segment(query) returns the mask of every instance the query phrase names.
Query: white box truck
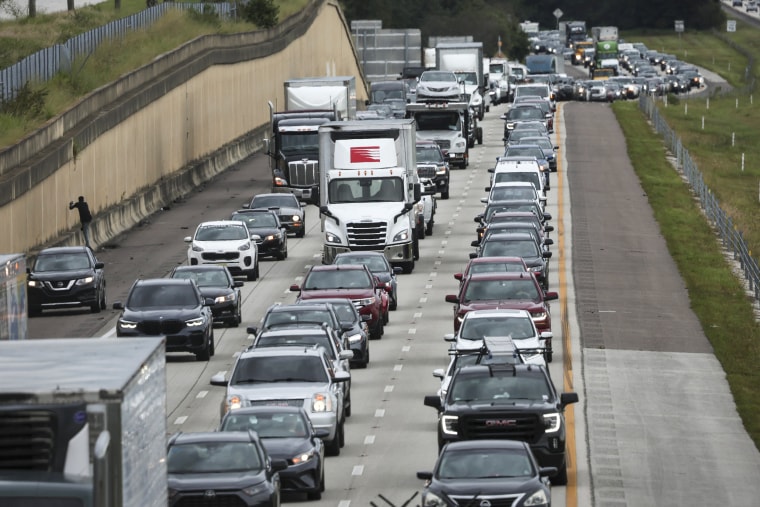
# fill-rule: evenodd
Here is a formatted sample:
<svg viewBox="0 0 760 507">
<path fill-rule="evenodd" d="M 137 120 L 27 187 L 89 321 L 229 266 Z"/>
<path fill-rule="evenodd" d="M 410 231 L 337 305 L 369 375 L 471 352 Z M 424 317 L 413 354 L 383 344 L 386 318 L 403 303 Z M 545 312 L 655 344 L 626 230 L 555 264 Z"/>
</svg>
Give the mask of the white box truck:
<svg viewBox="0 0 760 507">
<path fill-rule="evenodd" d="M 69 507 L 165 507 L 167 502 L 166 437 L 166 381 L 164 340 L 152 338 L 116 339 L 83 339 L 0 341 L 0 494 L 0 505 L 8 507 L 64 506 Z"/>
<path fill-rule="evenodd" d="M 416 155 L 416 136 L 414 122 L 407 118 L 370 121 L 334 122 L 319 126 L 319 162 L 322 169 L 320 191 L 320 213 L 324 235 L 323 263 L 329 264 L 338 253 L 350 251 L 381 251 L 392 265 L 402 267 L 406 273 L 412 272 L 419 252 L 414 205 L 422 198 L 417 174 Z"/>
</svg>

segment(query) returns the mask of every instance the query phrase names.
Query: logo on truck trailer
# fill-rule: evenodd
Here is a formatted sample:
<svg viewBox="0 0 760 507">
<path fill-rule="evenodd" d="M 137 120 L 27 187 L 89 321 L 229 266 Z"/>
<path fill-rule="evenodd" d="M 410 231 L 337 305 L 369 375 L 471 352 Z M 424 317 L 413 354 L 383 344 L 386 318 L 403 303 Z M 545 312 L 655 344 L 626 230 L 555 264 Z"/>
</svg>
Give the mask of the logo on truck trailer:
<svg viewBox="0 0 760 507">
<path fill-rule="evenodd" d="M 361 163 L 380 162 L 380 146 L 368 146 L 366 147 L 352 147 L 350 150 L 350 163 Z"/>
<path fill-rule="evenodd" d="M 397 167 L 397 156 L 395 144 L 393 139 L 371 139 L 371 145 L 367 145 L 368 140 L 356 139 L 348 139 L 335 141 L 334 164 L 334 169 L 376 169 Z"/>
</svg>

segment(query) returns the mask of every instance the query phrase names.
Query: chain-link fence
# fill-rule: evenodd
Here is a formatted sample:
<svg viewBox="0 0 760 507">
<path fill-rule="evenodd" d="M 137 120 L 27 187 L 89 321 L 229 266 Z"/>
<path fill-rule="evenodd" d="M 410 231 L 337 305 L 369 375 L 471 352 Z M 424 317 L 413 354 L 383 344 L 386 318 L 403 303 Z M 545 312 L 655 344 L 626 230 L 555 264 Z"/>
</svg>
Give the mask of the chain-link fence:
<svg viewBox="0 0 760 507">
<path fill-rule="evenodd" d="M 235 17 L 236 11 L 236 3 L 178 3 L 164 2 L 127 17 L 113 21 L 107 24 L 69 39 L 64 43 L 41 50 L 27 57 L 10 67 L 0 70 L 0 102 L 13 100 L 18 90 L 29 82 L 45 82 L 51 79 L 59 72 L 69 72 L 73 61 L 81 57 L 85 57 L 95 51 L 100 44 L 106 41 L 124 37 L 127 33 L 150 26 L 170 9 L 194 9 L 200 12 L 213 12 L 221 18 Z"/>
<path fill-rule="evenodd" d="M 676 158 L 678 168 L 683 172 L 694 192 L 698 196 L 701 207 L 718 234 L 726 250 L 732 254 L 734 259 L 739 265 L 750 290 L 754 295 L 756 302 L 760 304 L 760 270 L 757 260 L 753 258 L 741 232 L 737 228 L 732 220 L 720 206 L 718 200 L 705 183 L 702 174 L 677 135 L 667 124 L 664 117 L 660 114 L 655 101 L 652 97 L 641 95 L 639 102 L 639 108 L 647 115 L 657 132 L 663 136 L 666 145 Z"/>
</svg>

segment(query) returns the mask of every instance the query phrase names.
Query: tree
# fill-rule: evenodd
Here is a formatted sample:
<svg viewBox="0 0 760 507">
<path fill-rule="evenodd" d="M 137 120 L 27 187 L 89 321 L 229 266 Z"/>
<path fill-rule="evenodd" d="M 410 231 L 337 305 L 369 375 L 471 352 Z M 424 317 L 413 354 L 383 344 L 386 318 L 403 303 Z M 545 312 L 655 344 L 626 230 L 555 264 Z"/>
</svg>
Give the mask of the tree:
<svg viewBox="0 0 760 507">
<path fill-rule="evenodd" d="M 265 29 L 274 27 L 278 24 L 279 6 L 275 5 L 274 0 L 251 0 L 242 6 L 242 15 L 244 19 L 255 24 L 261 28 Z"/>
</svg>

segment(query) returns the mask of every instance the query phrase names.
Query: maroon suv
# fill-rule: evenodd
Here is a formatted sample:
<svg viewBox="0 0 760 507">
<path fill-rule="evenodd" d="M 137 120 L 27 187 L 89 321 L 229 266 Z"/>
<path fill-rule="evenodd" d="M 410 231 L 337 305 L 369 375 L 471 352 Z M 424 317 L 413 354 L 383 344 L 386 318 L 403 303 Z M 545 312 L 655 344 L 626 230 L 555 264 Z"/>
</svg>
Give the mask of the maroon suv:
<svg viewBox="0 0 760 507">
<path fill-rule="evenodd" d="M 454 331 L 458 331 L 463 315 L 471 310 L 492 309 L 521 309 L 529 311 L 539 331 L 551 331 L 551 319 L 549 301 L 558 299 L 558 292 L 544 292 L 536 278 L 531 273 L 509 272 L 500 272 L 496 273 L 474 273 L 462 281 L 458 295 L 446 295 L 445 300 L 451 303 L 455 303 L 454 312 Z"/>
<path fill-rule="evenodd" d="M 364 264 L 342 265 L 334 265 L 314 265 L 307 273 L 301 285 L 291 285 L 290 290 L 299 293 L 298 300 L 311 300 L 329 298 L 347 298 L 351 300 L 361 315 L 370 315 L 369 325 L 371 339 L 378 339 L 382 336 L 384 329 L 383 309 L 384 299 L 382 293 L 385 289 L 385 285 L 380 282 Z"/>
</svg>

